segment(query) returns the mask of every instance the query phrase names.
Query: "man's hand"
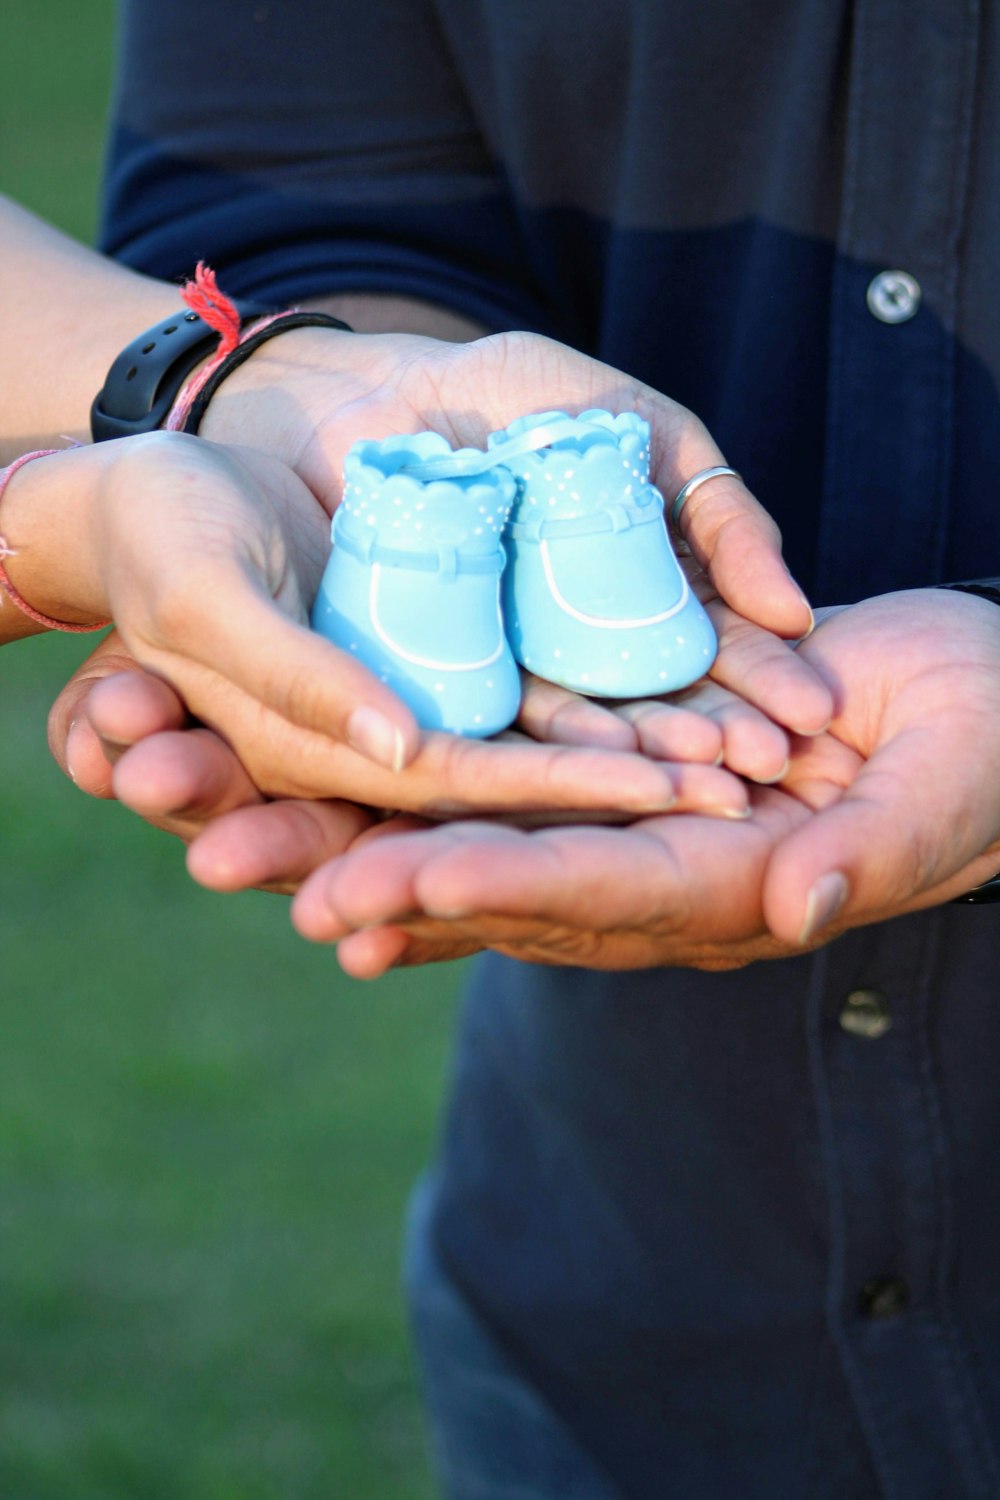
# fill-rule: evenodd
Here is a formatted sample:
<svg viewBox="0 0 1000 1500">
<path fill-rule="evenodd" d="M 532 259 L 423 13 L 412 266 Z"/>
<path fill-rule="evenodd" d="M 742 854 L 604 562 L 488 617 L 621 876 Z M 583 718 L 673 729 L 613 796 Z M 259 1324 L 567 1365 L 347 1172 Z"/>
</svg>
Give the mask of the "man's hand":
<svg viewBox="0 0 1000 1500">
<path fill-rule="evenodd" d="M 526 831 L 474 823 L 400 834 L 384 829 L 311 876 L 294 901 L 293 916 L 300 933 L 317 941 L 340 941 L 341 962 L 354 973 L 369 978 L 390 962 L 405 962 L 408 933 L 426 945 L 452 933 L 457 943 L 486 946 L 532 961 L 623 968 L 663 963 L 722 969 L 815 946 L 846 929 L 945 901 L 994 874 L 1000 860 L 1000 749 L 994 729 L 1000 714 L 1000 611 L 987 602 L 934 589 L 888 596 L 827 614 L 802 648 L 836 695 L 836 712 L 828 734 L 797 741 L 782 786 L 754 791 L 751 819 L 728 824 L 691 817 L 644 819 L 626 828 L 580 827 Z M 234 838 L 235 820 L 207 832 L 191 851 L 194 866 L 210 854 L 213 837 Z"/>
<path fill-rule="evenodd" d="M 752 791 L 752 818 L 732 823 L 690 816 L 646 818 L 626 828 L 579 826 L 530 831 L 480 822 L 430 828 L 405 819 L 352 828 L 350 842 L 323 804 L 239 806 L 255 796 L 224 747 L 215 745 L 211 782 L 188 735 L 166 734 L 136 743 L 147 732 L 181 724 L 179 704 L 148 701 L 166 690 L 147 681 L 131 694 L 109 681 L 99 715 L 107 747 L 134 744 L 115 769 L 116 784 L 123 799 L 155 816 L 193 804 L 198 816 L 176 830 L 194 838 L 188 861 L 195 877 L 219 890 L 263 884 L 291 890 L 313 869 L 294 905 L 296 923 L 307 937 L 340 943 L 341 963 L 360 977 L 371 977 L 394 963 L 415 963 L 489 947 L 532 961 L 618 967 L 669 964 L 721 969 L 801 950 L 846 928 L 948 899 L 993 874 L 1000 861 L 1000 756 L 993 731 L 1000 705 L 1000 614 L 991 603 L 938 590 L 892 595 L 826 614 L 803 646 L 836 698 L 836 716 L 827 734 L 795 740 L 782 784 Z M 78 743 L 77 779 L 98 784 L 100 747 L 92 737 Z M 838 910 L 824 897 L 830 877 L 842 872 L 848 885 Z"/>
</svg>

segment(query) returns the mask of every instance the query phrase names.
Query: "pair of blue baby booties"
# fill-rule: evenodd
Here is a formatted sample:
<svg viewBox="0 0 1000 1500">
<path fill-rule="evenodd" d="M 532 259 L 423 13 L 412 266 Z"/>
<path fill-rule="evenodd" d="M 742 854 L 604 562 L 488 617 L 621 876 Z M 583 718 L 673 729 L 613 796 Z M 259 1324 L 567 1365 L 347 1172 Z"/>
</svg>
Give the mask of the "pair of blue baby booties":
<svg viewBox="0 0 1000 1500">
<path fill-rule="evenodd" d="M 445 437 L 432 431 L 356 443 L 346 455 L 343 496 L 332 523 L 333 546 L 312 613 L 313 628 L 364 664 L 410 706 L 420 726 L 479 738 L 495 734 L 515 720 L 522 696 L 517 662 L 536 675 L 585 695 L 626 699 L 670 693 L 707 673 L 717 650 L 715 631 L 674 556 L 664 521 L 663 498 L 649 479 L 650 429 L 637 414 L 589 410 L 576 417 L 553 411 L 524 417 L 490 436 L 486 450 L 452 450 Z"/>
</svg>

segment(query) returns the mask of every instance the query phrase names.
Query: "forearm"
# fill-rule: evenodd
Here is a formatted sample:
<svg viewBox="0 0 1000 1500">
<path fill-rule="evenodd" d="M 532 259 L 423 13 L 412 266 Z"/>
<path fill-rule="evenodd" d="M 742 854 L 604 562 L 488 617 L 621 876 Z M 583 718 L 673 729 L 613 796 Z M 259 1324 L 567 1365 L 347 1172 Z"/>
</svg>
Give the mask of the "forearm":
<svg viewBox="0 0 1000 1500">
<path fill-rule="evenodd" d="M 0 196 L 0 317 L 5 334 L 0 346 L 0 389 L 5 394 L 0 412 L 0 466 L 28 449 L 57 445 L 63 435 L 83 440 L 89 437 L 89 408 L 115 356 L 139 333 L 180 307 L 178 287 L 133 272 L 73 241 L 8 200 Z M 465 316 L 409 298 L 355 293 L 310 302 L 343 318 L 360 332 L 415 332 L 455 342 L 473 338 L 483 331 Z M 198 257 L 198 247 L 192 245 L 192 264 Z"/>
<path fill-rule="evenodd" d="M 0 345 L 0 465 L 27 450 L 58 445 L 63 435 L 83 440 L 89 437 L 89 407 L 114 357 L 136 334 L 169 314 L 178 304 L 178 288 L 131 272 L 77 243 L 0 196 L 0 325 L 5 330 Z"/>
</svg>

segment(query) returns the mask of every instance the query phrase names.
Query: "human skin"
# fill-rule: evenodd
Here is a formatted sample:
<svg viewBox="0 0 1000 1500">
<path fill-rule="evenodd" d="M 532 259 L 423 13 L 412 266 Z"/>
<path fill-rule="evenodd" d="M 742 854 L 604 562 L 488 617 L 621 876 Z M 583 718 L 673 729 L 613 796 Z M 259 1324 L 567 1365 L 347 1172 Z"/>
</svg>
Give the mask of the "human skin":
<svg viewBox="0 0 1000 1500">
<path fill-rule="evenodd" d="M 1000 751 L 993 731 L 1000 706 L 1000 611 L 989 602 L 936 589 L 889 595 L 825 614 L 800 651 L 831 686 L 837 705 L 828 733 L 796 742 L 782 784 L 753 791 L 750 820 L 725 826 L 694 818 L 647 818 L 624 828 L 563 828 L 530 832 L 471 823 L 362 842 L 316 870 L 301 888 L 292 909 L 295 926 L 313 941 L 340 941 L 341 962 L 352 972 L 368 976 L 406 958 L 408 941 L 440 945 L 449 929 L 455 942 L 488 947 L 531 961 L 617 968 L 674 964 L 717 970 L 803 951 L 849 928 L 939 904 L 991 877 L 1000 865 Z M 235 819 L 205 831 L 188 856 L 196 872 L 210 871 L 214 840 L 239 840 L 239 822 Z"/>
<path fill-rule="evenodd" d="M 122 735 L 80 746 L 83 778 L 113 757 L 116 787 L 191 842 L 188 867 L 203 883 L 228 890 L 254 884 L 300 889 L 292 910 L 298 930 L 315 941 L 338 942 L 341 965 L 359 977 L 373 977 L 394 964 L 423 963 L 490 948 L 533 962 L 619 968 L 665 964 L 722 969 L 803 951 L 847 929 L 944 902 L 993 875 L 1000 864 L 1000 751 L 993 730 L 1000 705 L 1000 611 L 987 601 L 938 589 L 892 594 L 821 614 L 815 632 L 798 648 L 829 685 L 837 706 L 828 732 L 796 740 L 781 784 L 751 791 L 752 816 L 744 822 L 653 816 L 616 829 L 584 824 L 531 831 L 480 821 L 433 827 L 404 817 L 375 826 L 337 803 L 261 802 L 230 753 L 216 740 L 178 731 L 183 712 L 161 686 L 139 678 L 109 680 L 98 719 Z"/>
<path fill-rule="evenodd" d="M 389 838 L 406 824 L 390 820 L 372 831 L 363 812 L 295 798 L 266 805 L 228 748 L 206 730 L 181 732 L 184 712 L 146 679 L 133 678 L 94 705 L 98 734 L 88 715 L 86 683 L 133 664 L 112 641 L 73 683 L 52 716 L 55 754 L 73 765 L 81 784 L 108 794 L 112 781 L 144 815 L 191 838 L 204 831 L 190 857 L 196 874 L 208 883 L 234 888 L 243 882 L 295 886 L 316 865 L 360 839 L 350 856 L 360 880 L 376 857 L 402 873 L 366 919 L 379 925 L 359 935 L 339 911 L 322 931 L 327 940 L 343 929 L 342 959 L 360 971 L 489 944 L 548 961 L 564 961 L 573 943 L 586 962 L 686 962 L 721 968 L 814 939 L 829 905 L 814 894 L 822 878 L 848 864 L 851 892 L 824 932 L 944 897 L 990 871 L 991 855 L 974 852 L 942 881 L 898 881 L 878 843 L 829 848 L 834 825 L 809 800 L 817 791 L 877 812 L 857 715 L 876 667 L 885 701 L 895 698 L 893 640 L 865 629 L 832 676 L 844 700 L 827 739 L 815 735 L 830 718 L 830 689 L 802 667 L 819 663 L 814 640 L 792 657 L 775 635 L 796 636 L 809 629 L 808 609 L 781 565 L 773 526 L 736 481 L 718 480 L 694 493 L 682 520 L 695 567 L 707 573 L 724 644 L 715 675 L 794 731 L 813 731 L 810 741 L 796 744 L 789 773 L 779 788 L 754 793 L 754 815 L 744 823 L 674 818 L 588 832 L 615 869 L 653 850 L 665 909 L 673 910 L 675 931 L 646 933 L 638 914 L 622 913 L 629 951 L 600 924 L 578 868 L 571 881 L 553 881 L 540 854 L 554 841 L 580 838 L 573 829 L 531 833 L 478 829 L 457 854 L 458 829 L 428 829 L 417 846 L 420 880 L 432 888 L 455 858 L 488 866 L 496 853 L 484 840 L 506 839 L 520 894 L 534 915 L 482 907 L 444 921 L 425 910 L 407 884 L 411 843 Z M 654 425 L 655 476 L 668 496 L 692 473 L 722 458 L 698 422 L 646 387 L 547 341 L 509 334 L 461 348 L 419 337 L 443 332 L 439 309 L 409 309 L 417 334 L 359 338 L 324 330 L 301 330 L 267 344 L 225 384 L 209 408 L 204 434 L 235 443 L 248 435 L 277 452 L 331 509 L 336 502 L 340 459 L 352 440 L 410 426 L 437 425 L 455 442 L 474 443 L 524 410 L 595 405 L 639 409 Z M 562 702 L 555 713 L 539 708 L 544 734 L 663 752 L 667 721 L 640 710 L 598 720 L 588 708 Z M 101 370 L 137 327 L 176 306 L 174 291 L 135 277 L 143 295 L 131 297 L 100 360 Z M 846 770 L 837 779 L 811 776 L 817 755 L 858 754 L 860 795 Z M 350 308 L 340 298 L 321 304 L 371 328 L 387 310 L 379 298 L 358 297 Z M 296 911 L 308 927 L 310 902 L 324 880 L 341 880 L 347 867 L 315 875 Z M 107 305 L 115 268 L 90 263 L 91 289 Z M 89 369 L 76 376 L 72 394 L 79 415 L 97 379 Z M 948 838 L 947 817 L 927 832 L 924 842 L 931 851 Z M 63 399 L 51 424 L 73 432 Z M 946 606 L 989 614 L 989 605 L 967 600 Z M 897 804 L 890 803 L 895 827 L 909 828 Z M 955 741 L 951 763 L 963 765 L 964 745 Z M 271 735 L 273 761 L 288 748 Z M 20 429 L 48 436 L 44 421 Z M 884 872 L 881 882 L 867 869 L 866 857 Z M 731 719 L 744 712 L 723 696 Z M 962 778 L 979 786 L 975 764 Z M 128 720 L 137 706 L 141 729 Z M 461 798 L 444 810 L 461 812 Z"/>
<path fill-rule="evenodd" d="M 12 584 L 46 613 L 75 623 L 113 617 L 130 656 L 173 687 L 204 723 L 213 725 L 241 757 L 260 790 L 274 795 L 349 796 L 370 805 L 426 809 L 440 803 L 452 810 L 615 811 L 618 816 L 655 809 L 698 807 L 724 816 L 741 814 L 747 801 L 740 781 L 713 764 L 672 765 L 631 753 L 597 734 L 594 749 L 550 747 L 513 733 L 490 745 L 427 733 L 406 771 L 379 764 L 355 711 L 341 724 L 336 713 L 366 693 L 368 675 L 308 628 L 308 601 L 314 596 L 327 548 L 328 519 L 306 486 L 281 462 L 256 450 L 227 448 L 178 434 L 155 434 L 63 452 L 19 470 L 4 499 L 3 524 L 14 553 L 5 563 Z M 671 725 L 677 748 L 712 761 L 718 737 L 710 722 L 689 711 Z M 0 643 L 44 628 L 7 601 L 0 611 Z M 546 694 L 541 689 L 528 718 L 543 718 Z"/>
<path fill-rule="evenodd" d="M 653 746 L 661 757 L 705 764 L 733 749 L 736 770 L 768 777 L 780 768 L 785 746 L 762 719 L 746 734 L 751 718 L 717 687 L 710 713 L 696 721 L 694 706 L 635 725 L 553 697 L 551 690 L 528 683 L 521 723 L 528 734 L 579 747 L 581 754 L 542 754 L 523 743 L 472 747 L 421 734 L 408 710 L 355 661 L 299 631 L 300 661 L 291 662 L 289 633 L 248 632 L 242 652 L 237 628 L 219 636 L 209 618 L 217 602 L 208 567 L 188 554 L 185 570 L 171 570 L 172 592 L 158 591 L 170 641 L 144 639 L 139 661 L 176 683 L 195 716 L 225 732 L 259 787 L 272 795 L 360 797 L 380 806 L 449 813 L 513 809 L 537 812 L 605 806 L 612 787 L 620 813 L 694 804 L 740 810 L 744 794 L 705 767 L 674 772 L 638 761 L 610 775 L 585 744 L 608 752 Z M 322 304 L 377 330 L 389 316 L 438 335 L 297 330 L 270 341 L 226 381 L 211 403 L 202 430 L 211 441 L 260 448 L 289 467 L 329 514 L 338 504 L 343 455 L 355 439 L 434 426 L 457 444 L 483 443 L 488 432 L 535 408 L 603 405 L 640 411 L 652 424 L 655 476 L 669 496 L 689 474 L 722 461 L 720 451 L 693 415 L 649 388 L 554 342 L 520 333 L 453 343 L 477 330 L 439 309 L 358 295 Z M 120 342 L 177 305 L 177 291 L 111 265 L 0 200 L 5 285 L 45 281 L 45 316 L 30 329 L 28 369 L 18 371 L 17 398 L 0 418 L 0 441 L 16 452 L 24 441 L 51 443 L 54 432 L 82 432 L 93 391 Z M 831 712 L 828 692 L 779 640 L 809 629 L 809 608 L 781 561 L 779 534 L 740 481 L 722 477 L 699 489 L 684 512 L 690 566 L 713 605 L 723 641 L 716 670 L 719 683 L 734 682 L 772 720 L 806 732 L 820 729 Z M 59 619 L 67 595 L 30 570 L 24 594 Z M 34 465 L 15 476 L 3 512 L 45 483 Z M 12 335 L 0 355 L 0 370 L 16 348 L 22 296 L 8 307 Z M 162 485 L 147 466 L 141 476 L 149 512 Z M 385 774 L 372 780 L 358 756 L 374 761 Z M 143 451 L 146 465 L 170 451 L 153 446 Z M 16 566 L 31 569 L 30 535 Z M 175 675 L 177 645 L 186 665 L 181 679 Z M 224 565 L 217 549 L 210 569 Z"/>
<path fill-rule="evenodd" d="M 578 867 L 571 881 L 554 881 L 537 855 L 550 847 L 545 841 L 572 839 L 574 830 L 474 832 L 460 858 L 489 866 L 496 853 L 481 840 L 503 838 L 518 850 L 512 864 L 519 871 L 530 846 L 532 876 L 517 887 L 544 930 L 527 928 L 518 912 L 480 910 L 450 915 L 444 926 L 427 908 L 422 884 L 416 910 L 406 904 L 404 889 L 384 890 L 384 908 L 367 915 L 382 928 L 345 939 L 340 950 L 349 964 L 363 943 L 394 947 L 398 956 L 428 951 L 427 943 L 518 947 L 523 955 L 565 961 L 566 938 L 554 935 L 570 900 L 579 932 L 586 934 L 587 962 L 693 962 L 708 967 L 738 963 L 815 938 L 826 916 L 825 932 L 941 898 L 991 871 L 992 836 L 956 864 L 940 856 L 950 845 L 950 799 L 939 796 L 940 778 L 927 780 L 935 795 L 920 799 L 919 815 L 933 822 L 920 839 L 929 870 L 943 869 L 942 878 L 899 880 L 886 852 L 910 841 L 909 811 L 883 793 L 893 782 L 893 758 L 908 744 L 907 732 L 870 745 L 861 727 L 892 718 L 873 711 L 871 682 L 878 681 L 882 704 L 913 701 L 890 637 L 859 627 L 856 648 L 831 670 L 842 699 L 828 737 L 796 745 L 789 774 L 779 789 L 755 793 L 754 816 L 741 825 L 674 818 L 665 830 L 659 820 L 641 822 L 626 830 L 597 829 L 600 854 L 624 867 L 656 845 L 664 908 L 690 912 L 688 932 L 644 937 L 623 956 L 617 937 L 604 937 Z M 637 383 L 549 342 L 522 335 L 506 335 L 462 347 L 399 334 L 359 338 L 324 330 L 301 330 L 270 342 L 225 384 L 209 409 L 204 434 L 234 443 L 249 436 L 286 461 L 330 509 L 336 502 L 340 460 L 351 440 L 415 426 L 436 425 L 457 443 L 481 443 L 486 431 L 527 410 L 562 405 L 572 410 L 591 405 L 637 409 L 653 423 L 655 476 L 668 496 L 692 473 L 722 458 L 694 417 Z M 821 664 L 816 643 L 832 636 L 820 634 L 792 657 L 770 633 L 795 637 L 809 628 L 808 608 L 782 567 L 773 526 L 736 481 L 718 480 L 695 493 L 685 512 L 684 525 L 695 566 L 708 573 L 712 589 L 752 622 L 722 614 L 724 647 L 715 675 L 793 730 L 819 731 L 829 718 L 830 695 L 803 666 Z M 53 429 L 72 432 L 104 368 L 123 341 L 176 305 L 174 292 L 90 258 L 84 278 L 96 304 L 110 314 L 97 351 L 88 343 L 88 361 L 74 361 L 72 350 L 81 345 L 79 299 L 73 317 L 49 300 L 53 318 L 31 332 L 48 374 L 55 345 L 61 382 L 18 380 L 19 391 L 46 388 L 45 415 L 32 408 L 12 429 L 48 440 Z M 239 857 L 251 858 L 255 879 L 297 884 L 331 832 L 316 808 L 295 814 L 299 828 L 309 820 L 308 856 L 295 855 L 296 839 L 285 830 L 280 860 L 268 846 L 268 833 L 286 813 L 280 805 L 242 808 L 241 816 L 254 816 L 252 847 L 240 849 L 246 822 L 216 821 L 191 855 L 195 870 L 211 881 L 209 852 L 228 843 L 226 883 L 240 883 Z M 188 836 L 223 806 L 256 799 L 226 747 L 201 731 L 166 747 L 173 773 L 186 780 L 194 815 L 184 826 Z M 70 723 L 76 721 L 75 749 L 83 775 L 107 778 L 109 761 L 128 740 L 100 739 L 88 725 L 78 680 L 54 715 L 54 740 L 61 756 Z M 123 758 L 114 775 L 149 816 L 171 823 L 178 812 L 154 778 L 144 791 L 136 757 L 162 754 L 165 746 L 154 739 Z M 977 826 L 973 814 L 990 799 L 978 773 L 978 757 L 988 738 L 982 734 L 968 766 L 965 741 L 953 734 L 941 764 L 957 765 L 971 796 L 957 810 L 960 826 Z M 359 877 L 376 857 L 403 868 L 411 845 L 388 838 L 401 825 L 391 822 L 359 836 L 379 849 L 360 847 L 349 856 Z M 443 881 L 458 833 L 454 828 L 423 833 L 418 862 L 421 882 Z M 839 847 L 833 831 L 842 827 L 844 812 L 876 814 L 888 806 L 892 814 L 886 843 L 858 841 Z M 848 749 L 860 757 L 856 780 L 812 776 L 816 756 Z M 360 297 L 353 313 L 340 299 L 324 304 L 367 327 L 379 326 L 380 299 Z M 391 924 L 402 915 L 435 925 L 421 928 L 423 951 Z M 432 335 L 443 331 L 437 309 L 415 310 L 413 327 Z M 849 889 L 835 920 L 830 913 L 838 882 L 821 886 L 843 866 Z M 337 873 L 318 874 L 299 900 L 298 918 L 308 926 L 310 894 Z M 948 702 L 938 715 L 946 739 L 951 725 L 961 728 L 968 711 L 953 715 Z M 933 740 L 934 724 L 919 722 L 919 702 L 909 741 Z M 84 273 L 62 244 L 55 255 L 66 260 L 64 285 Z M 838 798 L 831 809 L 818 809 L 809 801 L 818 786 L 828 796 L 832 785 Z M 29 229 L 20 243 L 29 259 L 43 259 Z M 565 705 L 548 723 L 568 722 L 582 710 Z M 624 714 L 610 732 L 639 734 Z M 101 676 L 108 667 L 114 646 L 90 670 Z M 988 614 L 990 606 L 966 599 L 960 607 Z M 743 896 L 736 902 L 718 895 L 733 890 L 734 878 Z M 585 739 L 597 730 L 592 716 L 586 729 L 570 733 Z M 206 755 L 213 761 L 213 776 L 201 780 Z M 962 661 L 946 662 L 945 673 L 962 671 Z M 496 929 L 496 924 L 520 923 L 516 933 Z M 166 728 L 154 715 L 146 730 Z M 198 752 L 185 768 L 186 745 Z M 407 741 L 407 754 L 416 753 L 416 738 Z M 128 277 L 127 295 L 117 276 Z M 925 667 L 937 671 L 932 654 Z M 355 837 L 360 814 L 352 814 Z M 323 934 L 335 936 L 335 921 Z M 338 910 L 336 921 L 351 926 Z"/>
</svg>

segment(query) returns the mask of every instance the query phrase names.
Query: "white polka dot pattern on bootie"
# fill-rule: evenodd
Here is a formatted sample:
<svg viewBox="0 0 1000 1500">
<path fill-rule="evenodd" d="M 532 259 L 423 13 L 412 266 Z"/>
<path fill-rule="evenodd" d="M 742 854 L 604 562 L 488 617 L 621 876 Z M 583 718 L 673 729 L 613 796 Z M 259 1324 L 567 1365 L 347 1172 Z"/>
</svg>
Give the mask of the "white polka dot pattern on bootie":
<svg viewBox="0 0 1000 1500">
<path fill-rule="evenodd" d="M 509 560 L 503 583 L 504 622 L 516 658 L 537 674 L 586 694 L 619 697 L 655 695 L 688 685 L 709 670 L 716 651 L 715 635 L 672 550 L 664 521 L 662 497 L 650 480 L 650 434 L 648 425 L 635 414 L 590 410 L 573 420 L 556 411 L 520 419 L 489 439 L 490 447 L 501 453 L 513 440 L 529 445 L 533 426 L 546 430 L 568 420 L 576 426 L 547 447 L 522 453 L 513 469 L 518 488 L 505 539 Z"/>
<path fill-rule="evenodd" d="M 500 575 L 506 558 L 500 541 L 514 496 L 514 481 L 502 467 L 473 477 L 423 482 L 402 471 L 410 462 L 452 451 L 440 434 L 424 433 L 356 443 L 346 457 L 344 492 L 332 525 L 333 546 L 312 616 L 313 627 L 359 659 L 408 703 L 422 726 L 475 736 L 494 734 L 511 723 L 520 705 L 520 679 L 503 628 L 499 597 Z"/>
</svg>

